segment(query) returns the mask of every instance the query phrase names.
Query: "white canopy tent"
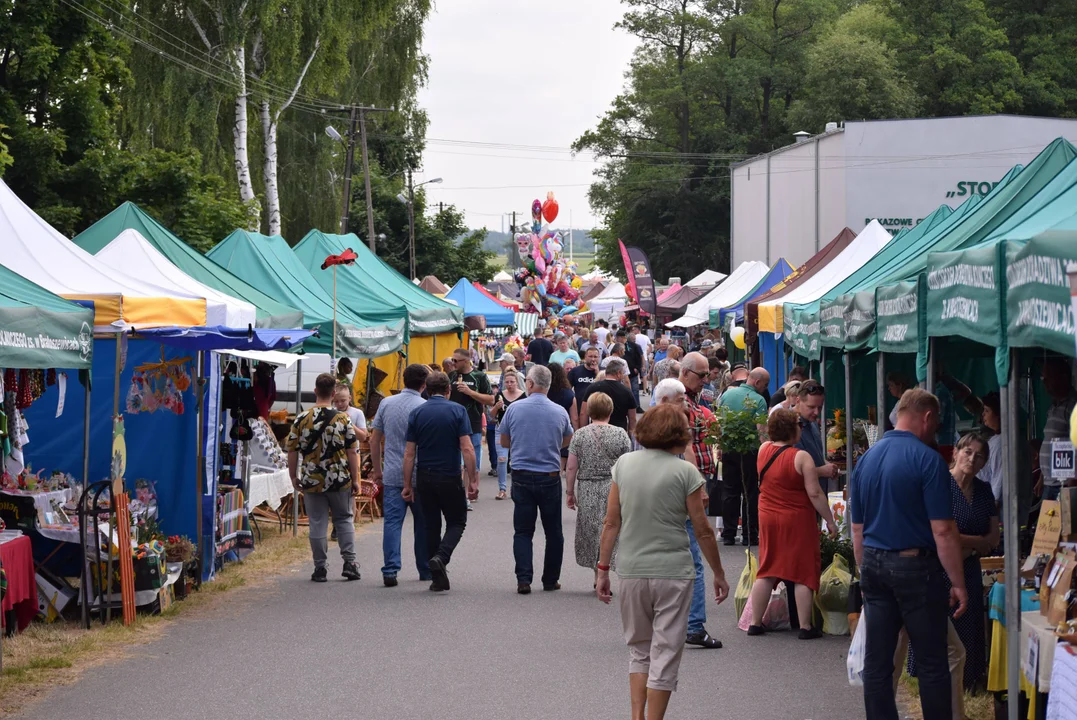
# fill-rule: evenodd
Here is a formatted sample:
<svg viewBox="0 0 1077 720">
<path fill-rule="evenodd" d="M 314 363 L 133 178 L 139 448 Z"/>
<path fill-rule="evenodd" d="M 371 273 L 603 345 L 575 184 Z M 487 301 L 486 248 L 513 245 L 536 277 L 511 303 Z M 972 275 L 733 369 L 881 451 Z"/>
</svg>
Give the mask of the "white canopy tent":
<svg viewBox="0 0 1077 720">
<path fill-rule="evenodd" d="M 726 274 L 711 270 L 706 270 L 683 284 L 689 287 L 703 287 L 717 285 L 728 277 Z"/>
<path fill-rule="evenodd" d="M 628 300 L 625 286 L 614 279 L 599 295 L 588 301 L 588 307 L 594 314 L 595 318 L 608 319 L 620 316 Z"/>
<path fill-rule="evenodd" d="M 492 282 L 513 282 L 514 280 L 513 276 L 507 272 L 502 270 L 493 275 Z"/>
<path fill-rule="evenodd" d="M 71 242 L 25 205 L 6 184 L 0 181 L 0 264 L 49 291 L 68 299 L 94 301 L 96 327 L 132 325 L 143 327 L 172 326 L 190 327 L 205 325 L 205 299 L 192 293 L 173 291 L 111 267 Z"/>
<path fill-rule="evenodd" d="M 747 261 L 738 266 L 728 277 L 712 290 L 697 301 L 689 304 L 683 316 L 667 324 L 667 327 L 676 327 L 687 328 L 709 323 L 709 310 L 730 306 L 736 303 L 747 294 L 766 276 L 770 269 L 766 264 L 758 261 Z"/>
<path fill-rule="evenodd" d="M 256 309 L 252 304 L 229 296 L 199 282 L 184 273 L 157 250 L 136 229 L 126 229 L 94 256 L 110 267 L 137 277 L 173 292 L 206 298 L 206 325 L 239 328 L 256 325 Z"/>
<path fill-rule="evenodd" d="M 786 304 L 801 304 L 814 302 L 820 298 L 865 264 L 893 238 L 876 220 L 872 220 L 839 255 L 802 283 L 798 285 L 787 294 L 773 301 L 760 303 L 760 314 L 762 318 L 764 307 L 772 307 L 776 318 L 780 321 L 783 316 L 782 307 Z M 782 331 L 779 323 L 778 331 Z"/>
</svg>

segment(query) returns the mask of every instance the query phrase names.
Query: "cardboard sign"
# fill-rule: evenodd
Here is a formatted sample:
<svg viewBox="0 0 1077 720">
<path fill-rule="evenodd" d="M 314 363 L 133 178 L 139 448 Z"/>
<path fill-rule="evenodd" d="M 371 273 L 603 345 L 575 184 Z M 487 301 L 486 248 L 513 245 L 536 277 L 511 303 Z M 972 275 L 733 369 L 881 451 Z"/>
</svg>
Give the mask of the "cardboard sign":
<svg viewBox="0 0 1077 720">
<path fill-rule="evenodd" d="M 1051 477 L 1058 480 L 1072 479 L 1077 477 L 1077 468 L 1075 468 L 1075 448 L 1073 443 L 1069 441 L 1053 441 L 1051 444 Z"/>
<path fill-rule="evenodd" d="M 1058 501 L 1043 500 L 1042 503 L 1031 554 L 1036 555 L 1042 554 L 1053 555 L 1060 539 L 1062 526 L 1060 506 Z"/>
<path fill-rule="evenodd" d="M 1051 625 L 1056 625 L 1067 620 L 1067 612 L 1068 602 L 1066 597 L 1072 585 L 1075 568 L 1077 568 L 1077 553 L 1070 551 L 1056 553 L 1055 564 L 1048 582 L 1050 589 L 1050 597 L 1047 609 L 1043 611 Z"/>
<path fill-rule="evenodd" d="M 1039 645 L 1039 636 L 1033 631 L 1028 631 L 1028 650 L 1022 661 L 1022 669 L 1025 679 L 1035 688 L 1038 669 Z"/>
</svg>

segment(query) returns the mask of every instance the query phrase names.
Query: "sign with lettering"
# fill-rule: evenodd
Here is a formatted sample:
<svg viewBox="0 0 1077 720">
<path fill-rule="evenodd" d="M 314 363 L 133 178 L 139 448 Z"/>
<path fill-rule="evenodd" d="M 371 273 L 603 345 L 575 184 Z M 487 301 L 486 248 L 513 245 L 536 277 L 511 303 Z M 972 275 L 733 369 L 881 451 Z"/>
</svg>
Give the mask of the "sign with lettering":
<svg viewBox="0 0 1077 720">
<path fill-rule="evenodd" d="M 1053 555 L 1058 544 L 1061 534 L 1061 514 L 1059 501 L 1044 500 L 1041 504 L 1039 519 L 1037 525 L 1031 552 L 1032 556 L 1041 555 Z"/>
<path fill-rule="evenodd" d="M 1044 348 L 1068 355 L 1073 355 L 1075 339 L 1075 314 L 1067 272 L 1077 260 L 1077 248 L 1070 237 L 1046 234 L 1022 244 L 1014 241 L 1007 246 L 1006 281 L 1007 332 L 1010 347 L 1029 347 Z"/>
<path fill-rule="evenodd" d="M 1004 247 L 997 243 L 955 252 L 933 253 L 929 255 L 926 279 L 927 291 L 926 321 L 928 336 L 940 337 L 957 335 L 980 343 L 1001 347 L 1004 339 L 1001 323 L 1001 308 L 1002 298 L 1000 286 L 1001 262 Z"/>
<path fill-rule="evenodd" d="M 917 353 L 920 331 L 921 288 L 917 281 L 906 281 L 880 287 L 875 291 L 876 333 L 878 349 L 883 352 L 900 353 Z"/>
<path fill-rule="evenodd" d="M 1077 472 L 1075 472 L 1075 449 L 1073 443 L 1066 441 L 1053 441 L 1051 444 L 1051 476 L 1055 479 L 1071 479 L 1077 476 Z"/>
</svg>

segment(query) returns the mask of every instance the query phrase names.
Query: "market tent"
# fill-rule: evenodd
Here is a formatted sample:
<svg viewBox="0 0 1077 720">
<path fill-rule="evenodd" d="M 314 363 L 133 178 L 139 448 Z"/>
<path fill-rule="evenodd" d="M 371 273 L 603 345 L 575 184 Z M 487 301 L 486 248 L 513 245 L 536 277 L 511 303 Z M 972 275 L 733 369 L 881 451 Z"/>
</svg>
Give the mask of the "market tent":
<svg viewBox="0 0 1077 720">
<path fill-rule="evenodd" d="M 338 267 L 338 293 L 345 284 L 357 303 L 362 299 L 362 304 L 351 308 L 364 317 L 376 318 L 381 322 L 386 322 L 385 311 L 394 317 L 399 317 L 400 308 L 406 310 L 409 336 L 459 331 L 463 326 L 463 312 L 415 285 L 383 261 L 353 234 L 337 235 L 311 230 L 292 252 L 327 292 L 332 293 L 332 273 L 319 272 L 327 256 L 339 254 L 350 248 L 358 257 L 354 264 Z"/>
<path fill-rule="evenodd" d="M 53 368 L 88 369 L 92 362 L 92 327 L 94 320 L 94 310 L 62 299 L 0 265 L 0 368 L 48 369 Z"/>
<path fill-rule="evenodd" d="M 858 234 L 854 240 L 831 261 L 817 270 L 811 278 L 806 279 L 781 297 L 760 302 L 759 307 L 759 332 L 781 333 L 783 329 L 783 307 L 787 304 L 802 304 L 816 300 L 823 295 L 851 273 L 865 264 L 892 239 L 890 233 L 879 224 L 877 220 L 873 220 Z"/>
<path fill-rule="evenodd" d="M 516 332 L 523 338 L 534 335 L 537 329 L 540 316 L 538 313 L 515 312 L 514 319 L 516 327 Z"/>
<path fill-rule="evenodd" d="M 510 279 L 509 281 L 495 281 L 484 285 L 485 289 L 492 294 L 518 302 L 520 295 L 520 286 Z"/>
<path fill-rule="evenodd" d="M 515 310 L 519 308 L 519 302 L 508 300 L 493 294 L 478 282 L 473 282 L 472 285 L 481 293 L 502 307 L 507 308 L 511 310 Z"/>
<path fill-rule="evenodd" d="M 679 282 L 678 283 L 674 283 L 661 291 L 656 298 L 656 304 L 661 305 L 664 299 L 674 294 L 683 287 Z"/>
<path fill-rule="evenodd" d="M 713 288 L 680 286 L 676 291 L 671 294 L 667 292 L 660 295 L 657 311 L 658 316 L 678 316 L 683 313 L 686 307 L 708 293 Z"/>
<path fill-rule="evenodd" d="M 246 329 L 256 323 L 256 312 L 253 305 L 220 292 L 187 276 L 150 245 L 146 239 L 134 228 L 122 231 L 114 240 L 96 253 L 95 257 L 106 265 L 170 290 L 204 297 L 206 301 L 206 325 Z"/>
<path fill-rule="evenodd" d="M 294 347 L 313 335 L 313 331 L 297 329 L 243 329 L 225 326 L 191 328 L 153 328 L 135 332 L 131 337 L 151 339 L 168 346 L 192 351 L 283 351 Z"/>
<path fill-rule="evenodd" d="M 747 303 L 767 293 L 774 287 L 790 276 L 795 271 L 784 258 L 780 258 L 770 270 L 751 290 L 732 305 L 718 309 L 712 308 L 709 315 L 709 323 L 711 327 L 725 327 L 731 320 L 733 324 L 742 322 L 744 318 L 744 309 Z"/>
<path fill-rule="evenodd" d="M 683 284 L 689 287 L 701 287 L 714 286 L 720 283 L 728 277 L 726 274 L 711 270 L 704 270 L 704 271 Z"/>
<path fill-rule="evenodd" d="M 436 277 L 432 275 L 427 275 L 417 284 L 420 288 L 432 294 L 440 295 L 444 295 L 449 292 L 449 288 Z"/>
<path fill-rule="evenodd" d="M 767 275 L 770 269 L 766 264 L 758 261 L 747 261 L 738 266 L 726 279 L 697 301 L 689 304 L 683 316 L 667 324 L 668 327 L 681 327 L 686 328 L 709 323 L 709 310 L 720 308 L 737 301 Z"/>
<path fill-rule="evenodd" d="M 759 307 L 761 302 L 781 298 L 812 277 L 843 251 L 857 237 L 853 231 L 846 227 L 825 246 L 795 270 L 792 274 L 769 291 L 745 304 L 745 325 L 748 343 L 753 345 L 760 330 Z"/>
<path fill-rule="evenodd" d="M 125 202 L 75 237 L 74 243 L 91 254 L 96 254 L 125 229 L 136 229 L 149 244 L 189 277 L 224 294 L 243 300 L 255 306 L 258 327 L 297 328 L 304 326 L 302 313 L 277 301 L 210 260 L 180 239 L 134 203 Z"/>
<path fill-rule="evenodd" d="M 615 280 L 609 283 L 605 288 L 591 299 L 587 301 L 588 307 L 594 314 L 596 318 L 609 319 L 622 313 L 628 301 L 625 285 Z"/>
<path fill-rule="evenodd" d="M 610 281 L 597 281 L 588 287 L 585 281 L 583 288 L 585 289 L 582 295 L 582 300 L 589 303 L 604 292 Z"/>
<path fill-rule="evenodd" d="M 108 267 L 80 248 L 74 245 L 24 204 L 4 182 L 0 181 L 0 264 L 47 290 L 67 299 L 92 301 L 94 305 L 94 324 L 99 327 L 122 323 L 139 326 L 182 325 L 205 325 L 205 299 L 191 294 L 175 293 Z"/>
<path fill-rule="evenodd" d="M 338 303 L 335 313 L 337 339 L 334 345 L 334 302 L 296 258 L 282 237 L 261 235 L 244 230 L 237 230 L 208 252 L 208 257 L 266 293 L 282 298 L 290 305 L 298 308 L 304 313 L 304 327 L 318 330 L 319 335 L 304 343 L 308 352 L 333 354 L 335 346 L 337 357 L 373 357 L 395 352 L 404 341 L 405 322 L 402 317 L 392 324 L 376 323 L 355 317 L 343 302 Z"/>
<path fill-rule="evenodd" d="M 493 277 L 492 281 L 496 283 L 509 283 L 513 282 L 513 276 L 505 270 L 498 271 Z"/>
<path fill-rule="evenodd" d="M 511 326 L 514 321 L 513 312 L 501 305 L 482 291 L 465 278 L 460 278 L 454 286 L 446 295 L 446 299 L 454 301 L 463 311 L 465 317 L 471 317 L 480 316 L 485 318 L 487 326 Z"/>
</svg>

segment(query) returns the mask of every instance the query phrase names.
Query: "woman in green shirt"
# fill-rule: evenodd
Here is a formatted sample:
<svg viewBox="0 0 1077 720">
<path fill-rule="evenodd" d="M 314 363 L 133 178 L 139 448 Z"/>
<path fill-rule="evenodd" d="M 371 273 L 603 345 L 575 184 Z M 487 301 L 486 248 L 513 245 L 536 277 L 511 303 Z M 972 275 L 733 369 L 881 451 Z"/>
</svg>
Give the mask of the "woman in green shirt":
<svg viewBox="0 0 1077 720">
<path fill-rule="evenodd" d="M 620 606 L 624 633 L 630 654 L 630 692 L 633 718 L 663 718 L 672 691 L 676 689 L 679 666 L 685 643 L 695 572 L 685 525 L 689 517 L 702 551 L 713 572 L 716 603 L 724 602 L 729 592 L 712 527 L 707 521 L 702 498 L 703 479 L 693 465 L 679 458 L 693 439 L 683 409 L 665 403 L 649 410 L 636 427 L 636 438 L 645 449 L 621 456 L 612 468 L 613 478 L 601 540 L 598 568 L 597 593 L 600 600 L 608 604 L 612 597 L 609 573 L 614 544 L 618 543 L 618 574 L 620 578 Z"/>
</svg>

